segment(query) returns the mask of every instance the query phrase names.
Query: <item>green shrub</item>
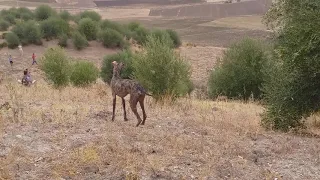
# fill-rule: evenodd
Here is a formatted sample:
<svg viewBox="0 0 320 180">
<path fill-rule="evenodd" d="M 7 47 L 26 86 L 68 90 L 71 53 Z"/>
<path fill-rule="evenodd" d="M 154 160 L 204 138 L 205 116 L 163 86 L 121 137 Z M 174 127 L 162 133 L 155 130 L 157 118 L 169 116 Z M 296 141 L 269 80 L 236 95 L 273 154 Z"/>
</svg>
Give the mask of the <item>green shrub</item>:
<svg viewBox="0 0 320 180">
<path fill-rule="evenodd" d="M 56 11 L 49 6 L 47 5 L 42 5 L 38 6 L 35 10 L 35 18 L 40 21 L 45 20 L 51 17 L 51 16 L 55 16 L 57 14 Z"/>
<path fill-rule="evenodd" d="M 19 18 L 19 13 L 17 8 L 13 7 L 9 9 L 8 8 L 7 14 L 11 14 L 10 15 L 14 16 L 14 18 Z"/>
<path fill-rule="evenodd" d="M 139 28 L 141 27 L 140 23 L 136 22 L 130 22 L 127 26 L 127 27 L 130 31 L 134 31 Z"/>
<path fill-rule="evenodd" d="M 141 45 L 146 42 L 147 37 L 150 33 L 149 30 L 140 25 L 140 23 L 136 22 L 131 22 L 126 26 L 130 33 L 129 36 L 130 37 L 137 41 L 137 43 L 141 44 Z"/>
<path fill-rule="evenodd" d="M 15 33 L 10 32 L 6 34 L 5 39 L 8 44 L 8 47 L 12 49 L 16 48 L 20 43 L 20 41 L 18 37 Z"/>
<path fill-rule="evenodd" d="M 72 72 L 70 78 L 71 83 L 76 86 L 85 86 L 90 85 L 90 84 L 95 82 L 99 76 L 99 71 L 97 67 L 91 62 L 83 61 L 79 61 L 74 64 L 72 68 Z"/>
<path fill-rule="evenodd" d="M 137 43 L 142 45 L 143 44 L 146 42 L 147 38 L 147 37 L 150 33 L 149 30 L 148 30 L 145 28 L 141 26 L 141 27 L 136 28 L 132 33 L 132 38 L 137 41 Z"/>
<path fill-rule="evenodd" d="M 124 39 L 124 38 L 119 32 L 115 31 L 117 30 L 109 29 L 108 28 L 99 33 L 99 39 L 105 47 L 110 48 L 120 47 L 120 48 L 124 47 L 125 44 Z"/>
<path fill-rule="evenodd" d="M 301 1 L 293 1 L 277 0 L 274 4 L 268 11 L 264 18 L 267 25 L 275 30 L 275 47 L 270 70 L 266 72 L 270 74 L 270 78 L 267 79 L 263 89 L 265 93 L 266 110 L 262 117 L 262 124 L 266 127 L 286 131 L 293 129 L 304 128 L 304 120 L 313 113 L 319 111 L 320 107 L 320 75 L 319 71 L 320 67 L 320 63 L 319 59 L 320 55 L 320 22 L 320 1 L 309 0 Z"/>
<path fill-rule="evenodd" d="M 112 29 L 119 32 L 119 33 L 124 34 L 125 30 L 125 27 L 120 24 L 116 22 L 114 22 L 106 19 L 102 21 L 101 20 L 100 27 L 102 30 L 111 29 Z"/>
<path fill-rule="evenodd" d="M 26 24 L 25 22 L 19 22 L 21 23 L 17 23 L 12 29 L 12 33 L 13 31 L 19 38 L 20 39 L 24 38 L 24 31 Z"/>
<path fill-rule="evenodd" d="M 59 47 L 55 47 L 53 48 L 47 49 L 41 61 L 40 62 L 40 66 L 42 70 L 43 70 L 45 74 L 47 79 L 51 82 L 52 82 L 55 87 L 62 87 L 67 86 L 69 82 L 70 72 L 71 67 L 67 56 L 63 48 Z"/>
<path fill-rule="evenodd" d="M 165 35 L 168 34 L 170 38 L 173 42 L 173 46 L 171 47 L 175 48 L 179 47 L 181 45 L 181 41 L 179 36 L 176 31 L 170 29 L 164 30 L 156 29 L 152 31 L 152 35 L 153 33 L 156 37 L 160 38 L 160 37 Z"/>
<path fill-rule="evenodd" d="M 80 18 L 82 19 L 86 18 L 90 18 L 92 20 L 97 22 L 101 20 L 101 18 L 100 14 L 96 13 L 98 12 L 92 11 L 85 11 L 81 13 L 80 14 Z"/>
<path fill-rule="evenodd" d="M 36 22 L 32 20 L 24 22 L 22 22 L 13 27 L 12 31 L 18 36 L 21 41 L 21 42 L 23 45 L 30 44 L 42 45 L 41 37 L 42 39 L 42 37 L 40 29 Z"/>
<path fill-rule="evenodd" d="M 88 41 L 95 40 L 97 35 L 98 29 L 97 23 L 94 21 L 88 18 L 85 18 L 80 20 L 78 29 L 80 33 L 84 34 L 86 38 Z"/>
<path fill-rule="evenodd" d="M 172 40 L 170 36 L 169 33 L 166 32 L 168 31 L 157 29 L 154 30 L 150 33 L 153 34 L 156 38 L 161 39 L 165 39 L 162 37 L 166 36 L 169 36 L 171 40 Z M 173 40 L 172 42 L 172 47 L 170 48 L 174 48 Z"/>
<path fill-rule="evenodd" d="M 73 35 L 73 43 L 76 49 L 79 50 L 80 50 L 88 46 L 88 42 L 85 36 L 84 36 L 79 32 L 75 32 Z"/>
<path fill-rule="evenodd" d="M 32 20 L 34 18 L 34 14 L 30 9 L 23 7 L 21 7 L 16 10 L 17 14 L 16 13 L 16 18 L 18 18 L 22 19 L 26 21 L 28 20 Z"/>
<path fill-rule="evenodd" d="M 262 95 L 261 89 L 264 78 L 263 68 L 267 60 L 265 53 L 264 48 L 261 42 L 251 39 L 246 38 L 232 45 L 229 49 L 225 51 L 223 58 L 218 62 L 217 66 L 211 73 L 208 83 L 209 91 L 209 96 L 212 98 L 216 98 L 219 94 L 234 98 L 238 98 L 246 100 L 252 95 L 256 99 L 260 99 Z"/>
<path fill-rule="evenodd" d="M 2 16 L 3 19 L 11 24 L 15 24 L 15 16 L 11 14 L 7 14 L 7 15 Z"/>
<path fill-rule="evenodd" d="M 25 21 L 32 20 L 34 19 L 34 15 L 32 14 L 23 13 L 22 15 L 21 13 L 21 19 Z"/>
<path fill-rule="evenodd" d="M 121 74 L 120 74 L 122 78 L 126 78 L 126 79 L 131 77 L 133 72 L 132 61 L 132 52 L 129 50 L 125 50 L 115 54 L 105 56 L 103 62 L 101 70 L 101 76 L 104 82 L 110 84 L 113 73 L 113 69 L 112 62 L 115 61 L 119 62 L 123 62 L 125 65 L 124 69 L 122 69 Z"/>
<path fill-rule="evenodd" d="M 60 17 L 61 18 L 66 21 L 68 21 L 72 19 L 72 17 L 70 13 L 68 11 L 64 10 L 62 12 L 61 11 L 59 15 Z"/>
<path fill-rule="evenodd" d="M 79 14 L 75 14 L 77 15 L 72 16 L 72 20 L 76 23 L 78 24 L 81 19 L 80 15 Z"/>
<path fill-rule="evenodd" d="M 191 76 L 190 66 L 183 58 L 172 49 L 172 41 L 168 35 L 162 36 L 161 38 L 157 38 L 154 34 L 147 36 L 147 40 L 143 51 L 133 56 L 133 60 L 134 76 L 146 89 L 152 93 L 156 100 L 160 100 L 166 97 L 171 97 L 174 101 L 177 97 L 186 95 L 190 90 L 191 86 L 190 82 L 190 74 Z"/>
<path fill-rule="evenodd" d="M 9 29 L 10 23 L 4 20 L 0 20 L 0 31 L 7 31 L 8 27 Z"/>
<path fill-rule="evenodd" d="M 11 8 L 7 10 L 4 10 L 6 9 L 1 10 L 1 18 L 5 20 L 11 24 L 15 24 L 16 17 L 17 18 L 19 18 L 19 14 L 16 8 Z"/>
<path fill-rule="evenodd" d="M 1 38 L 1 39 L 5 39 L 6 34 L 10 32 L 11 31 L 6 31 L 2 33 Z"/>
<path fill-rule="evenodd" d="M 6 47 L 8 47 L 8 43 L 7 42 L 3 42 L 1 43 L 0 44 L 0 49 Z"/>
<path fill-rule="evenodd" d="M 166 29 L 166 31 L 170 36 L 170 37 L 172 40 L 175 48 L 176 48 L 180 47 L 182 43 L 179 36 L 177 32 L 171 29 Z"/>
<path fill-rule="evenodd" d="M 70 30 L 70 27 L 68 22 L 60 18 L 54 17 L 50 17 L 50 18 L 45 20 L 40 23 L 40 28 L 44 39 L 45 38 L 48 40 L 55 38 L 62 34 L 69 34 Z"/>
<path fill-rule="evenodd" d="M 63 34 L 59 36 L 59 40 L 58 45 L 62 47 L 67 47 L 68 36 L 65 34 Z"/>
</svg>

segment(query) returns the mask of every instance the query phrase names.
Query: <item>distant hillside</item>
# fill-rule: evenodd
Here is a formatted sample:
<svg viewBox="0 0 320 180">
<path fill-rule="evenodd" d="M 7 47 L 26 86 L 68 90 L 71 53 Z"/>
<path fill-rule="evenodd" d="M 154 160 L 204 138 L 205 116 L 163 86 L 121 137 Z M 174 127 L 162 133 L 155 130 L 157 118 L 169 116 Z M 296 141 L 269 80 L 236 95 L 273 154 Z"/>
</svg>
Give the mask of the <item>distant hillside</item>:
<svg viewBox="0 0 320 180">
<path fill-rule="evenodd" d="M 54 0 L 20 0 L 18 1 L 32 2 L 37 2 L 50 3 L 56 3 L 56 1 Z"/>
<path fill-rule="evenodd" d="M 117 6 L 123 6 L 137 4 L 150 4 L 161 5 L 180 4 L 187 4 L 194 3 L 205 2 L 205 0 L 95 0 L 97 1 L 93 1 L 98 7 Z"/>
</svg>

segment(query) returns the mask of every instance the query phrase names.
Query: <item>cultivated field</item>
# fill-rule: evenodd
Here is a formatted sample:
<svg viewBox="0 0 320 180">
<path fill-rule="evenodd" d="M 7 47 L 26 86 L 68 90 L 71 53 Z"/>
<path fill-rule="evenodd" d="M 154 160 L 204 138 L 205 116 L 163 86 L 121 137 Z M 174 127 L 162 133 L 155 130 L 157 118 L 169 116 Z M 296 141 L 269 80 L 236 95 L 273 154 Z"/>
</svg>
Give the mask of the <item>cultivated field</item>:
<svg viewBox="0 0 320 180">
<path fill-rule="evenodd" d="M 0 74 L 5 78 L 0 84 L 0 105 L 9 102 L 13 109 L 0 108 L 0 179 L 170 179 L 292 179 L 320 179 L 320 136 L 318 115 L 309 119 L 306 135 L 296 135 L 267 131 L 260 127 L 260 115 L 264 109 L 255 102 L 245 103 L 233 101 L 221 102 L 191 98 L 180 99 L 176 104 L 157 105 L 149 96 L 146 100 L 146 110 L 148 117 L 145 126 L 134 127 L 137 119 L 127 106 L 129 122 L 124 122 L 121 100 L 117 99 L 116 121 L 111 123 L 112 100 L 110 87 L 99 80 L 93 87 L 83 88 L 68 87 L 61 91 L 53 89 L 45 80 L 42 71 L 36 66 L 31 66 L 31 56 L 34 51 L 39 59 L 47 47 L 55 46 L 56 41 L 44 42 L 43 47 L 31 45 L 23 47 L 24 56 L 20 59 L 18 49 L 12 50 L 4 48 L 0 50 Z M 122 22 L 137 20 L 148 27 L 169 28 L 177 30 L 183 39 L 183 46 L 179 49 L 182 55 L 187 57 L 192 67 L 192 79 L 197 88 L 206 85 L 209 72 L 215 65 L 216 60 L 231 43 L 245 36 L 263 39 L 267 39 L 269 34 L 259 21 L 259 16 L 230 18 L 217 20 L 192 18 L 182 19 L 154 17 L 148 17 L 148 9 L 144 6 L 144 10 L 124 8 L 95 9 L 104 17 Z M 69 56 L 85 59 L 94 62 L 99 68 L 104 55 L 111 54 L 118 51 L 103 48 L 100 44 L 93 42 L 83 51 L 77 51 L 72 47 L 65 49 Z M 33 77 L 37 82 L 34 86 L 27 88 L 20 85 L 16 80 L 21 78 L 24 68 L 29 68 Z M 10 67 L 5 53 L 13 54 L 14 68 Z M 195 44 L 195 47 L 186 46 L 187 43 Z M 314 137 L 306 136 L 312 133 Z"/>
</svg>

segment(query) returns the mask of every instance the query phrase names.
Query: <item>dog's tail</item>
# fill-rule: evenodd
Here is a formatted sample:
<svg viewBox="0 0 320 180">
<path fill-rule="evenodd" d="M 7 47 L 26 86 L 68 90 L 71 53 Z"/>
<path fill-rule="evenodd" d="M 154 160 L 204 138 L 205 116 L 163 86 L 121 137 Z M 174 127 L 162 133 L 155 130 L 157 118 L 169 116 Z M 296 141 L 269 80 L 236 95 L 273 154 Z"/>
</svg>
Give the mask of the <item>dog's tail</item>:
<svg viewBox="0 0 320 180">
<path fill-rule="evenodd" d="M 140 85 L 137 87 L 141 94 L 144 94 L 152 97 L 154 96 L 146 92 L 145 88 L 144 88 Z"/>
</svg>

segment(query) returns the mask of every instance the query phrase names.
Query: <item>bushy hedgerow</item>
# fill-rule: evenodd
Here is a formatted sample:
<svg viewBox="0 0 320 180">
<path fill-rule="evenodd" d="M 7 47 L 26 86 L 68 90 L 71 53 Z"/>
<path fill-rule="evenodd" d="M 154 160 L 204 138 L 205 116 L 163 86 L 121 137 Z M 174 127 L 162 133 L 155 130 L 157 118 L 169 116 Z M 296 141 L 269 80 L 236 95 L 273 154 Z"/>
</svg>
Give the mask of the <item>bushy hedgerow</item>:
<svg viewBox="0 0 320 180">
<path fill-rule="evenodd" d="M 47 5 L 41 5 L 36 8 L 34 13 L 35 15 L 36 20 L 39 20 L 40 21 L 48 19 L 53 16 L 56 16 L 57 14 L 56 10 L 55 10 L 49 6 Z"/>
<path fill-rule="evenodd" d="M 137 43 L 142 45 L 143 44 L 146 42 L 147 37 L 150 33 L 150 31 L 149 30 L 142 26 L 137 22 L 130 22 L 130 23 L 126 25 L 126 27 L 129 31 L 130 32 L 129 36 L 134 39 L 134 40 L 138 42 Z"/>
<path fill-rule="evenodd" d="M 122 35 L 117 31 L 116 30 L 107 28 L 108 29 L 102 30 L 99 34 L 99 39 L 105 47 L 110 48 L 114 48 L 118 47 L 123 48 L 125 45 L 125 41 L 123 35 Z"/>
<path fill-rule="evenodd" d="M 58 45 L 62 47 L 67 47 L 68 45 L 67 40 L 68 42 L 68 36 L 65 34 L 63 34 L 59 36 L 59 40 Z"/>
<path fill-rule="evenodd" d="M 7 31 L 10 25 L 10 23 L 2 19 L 0 19 L 0 31 Z"/>
<path fill-rule="evenodd" d="M 113 72 L 113 68 L 112 63 L 114 61 L 120 62 L 123 62 L 125 65 L 124 69 L 122 69 L 121 74 L 120 74 L 122 78 L 126 78 L 126 79 L 131 77 L 133 72 L 132 61 L 132 52 L 129 50 L 124 50 L 116 54 L 108 55 L 104 57 L 103 64 L 101 70 L 101 76 L 104 82 L 110 84 Z"/>
<path fill-rule="evenodd" d="M 69 34 L 70 32 L 70 27 L 68 22 L 58 17 L 49 17 L 51 18 L 41 21 L 40 26 L 41 31 L 44 39 L 45 38 L 48 40 L 56 38 L 60 35 L 65 34 Z"/>
<path fill-rule="evenodd" d="M 264 18 L 267 25 L 275 31 L 275 48 L 272 60 L 268 73 L 270 77 L 263 86 L 263 90 L 265 93 L 264 101 L 266 105 L 266 110 L 262 117 L 262 123 L 265 127 L 275 129 L 286 131 L 296 128 L 300 128 L 304 127 L 304 120 L 309 117 L 312 113 L 320 111 L 320 72 L 319 74 L 320 65 L 319 56 L 320 58 L 320 22 L 320 1 L 309 0 L 299 1 L 276 0 L 268 11 Z"/>
<path fill-rule="evenodd" d="M 177 32 L 171 29 L 166 29 L 166 31 L 170 36 L 170 37 L 172 40 L 175 48 L 176 48 L 180 47 L 182 43 L 180 38 Z"/>
<path fill-rule="evenodd" d="M 71 66 L 67 56 L 65 52 L 61 47 L 58 46 L 53 48 L 47 49 L 45 53 L 44 54 L 43 58 L 40 62 L 40 66 L 41 68 L 45 73 L 47 79 L 51 82 L 52 82 L 55 87 L 59 88 L 67 86 L 69 83 L 70 72 Z"/>
<path fill-rule="evenodd" d="M 34 18 L 34 14 L 30 9 L 23 7 L 21 7 L 16 10 L 17 11 L 16 18 L 19 18 L 25 20 L 23 21 L 32 20 Z"/>
<path fill-rule="evenodd" d="M 73 44 L 77 50 L 79 50 L 83 49 L 88 46 L 88 42 L 85 36 L 81 34 L 81 33 L 77 31 L 76 33 L 75 31 L 72 38 Z"/>
<path fill-rule="evenodd" d="M 183 96 L 190 92 L 192 85 L 190 78 L 191 72 L 190 65 L 178 54 L 172 48 L 172 41 L 169 35 L 167 34 L 159 38 L 152 34 L 147 36 L 147 40 L 144 46 L 144 50 L 134 55 L 132 63 L 134 71 L 133 74 L 136 79 L 147 89 L 151 92 L 156 100 L 160 100 L 166 97 L 170 97 L 172 101 L 173 100 L 180 96 Z"/>
<path fill-rule="evenodd" d="M 99 22 L 101 19 L 101 15 L 98 13 L 94 11 L 85 11 L 80 13 L 80 17 L 81 19 L 88 18 L 89 18 L 94 21 Z"/>
<path fill-rule="evenodd" d="M 99 71 L 97 67 L 91 62 L 84 61 L 78 60 L 78 62 L 74 63 L 72 66 L 72 70 L 70 78 L 70 82 L 75 86 L 81 86 L 79 87 L 87 86 L 95 82 L 99 76 Z"/>
<path fill-rule="evenodd" d="M 85 19 L 81 19 L 79 23 L 78 29 L 80 33 L 81 33 L 85 36 L 88 41 L 95 40 L 97 36 L 98 31 L 98 27 L 96 22 L 89 18 L 83 18 Z"/>
<path fill-rule="evenodd" d="M 30 44 L 42 45 L 42 41 L 41 40 L 42 36 L 39 25 L 35 21 L 32 20 L 28 21 L 19 23 L 13 27 L 12 31 L 18 36 L 20 40 L 23 45 Z"/>
<path fill-rule="evenodd" d="M 64 10 L 63 11 L 59 13 L 60 18 L 66 21 L 68 21 L 72 19 L 72 16 L 68 11 Z"/>
<path fill-rule="evenodd" d="M 222 58 L 218 62 L 216 68 L 212 70 L 208 83 L 209 91 L 209 95 L 211 98 L 215 98 L 219 95 L 223 95 L 227 96 L 231 98 L 237 98 L 247 100 L 252 96 L 256 99 L 262 99 L 262 93 L 261 88 L 264 81 L 264 75 L 263 70 L 267 60 L 266 54 L 262 42 L 255 40 L 246 38 L 234 44 L 227 50 L 225 52 Z"/>
<path fill-rule="evenodd" d="M 15 33 L 11 32 L 10 32 L 5 35 L 5 39 L 7 43 L 9 48 L 13 49 L 17 47 L 20 43 L 20 41 L 18 37 Z"/>
</svg>

